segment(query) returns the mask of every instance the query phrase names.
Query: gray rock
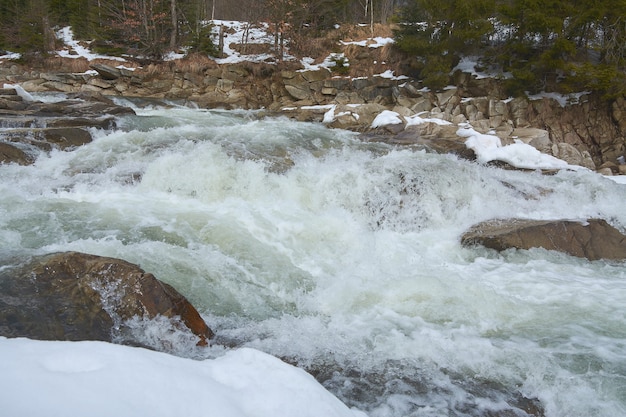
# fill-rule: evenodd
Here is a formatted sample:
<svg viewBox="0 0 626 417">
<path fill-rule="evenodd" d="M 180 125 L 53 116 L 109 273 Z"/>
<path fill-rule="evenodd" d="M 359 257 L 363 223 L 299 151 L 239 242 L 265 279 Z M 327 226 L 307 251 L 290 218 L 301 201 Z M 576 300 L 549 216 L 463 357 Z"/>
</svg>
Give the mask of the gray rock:
<svg viewBox="0 0 626 417">
<path fill-rule="evenodd" d="M 298 100 L 305 100 L 311 98 L 311 92 L 309 88 L 308 84 L 302 84 L 298 85 L 285 85 L 286 90 L 292 97 Z"/>
<path fill-rule="evenodd" d="M 109 65 L 103 64 L 91 64 L 90 67 L 91 68 L 98 72 L 101 77 L 106 80 L 115 80 L 121 77 L 122 75 L 120 70 L 116 68 Z"/>
</svg>

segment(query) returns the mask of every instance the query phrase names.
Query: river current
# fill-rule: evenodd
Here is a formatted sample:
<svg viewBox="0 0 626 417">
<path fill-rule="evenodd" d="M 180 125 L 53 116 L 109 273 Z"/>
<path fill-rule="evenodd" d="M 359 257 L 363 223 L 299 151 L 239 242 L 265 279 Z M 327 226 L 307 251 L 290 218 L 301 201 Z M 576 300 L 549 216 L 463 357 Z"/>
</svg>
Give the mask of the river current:
<svg viewBox="0 0 626 417">
<path fill-rule="evenodd" d="M 494 218 L 573 219 L 602 218 L 621 230 L 626 230 L 626 187 L 589 171 L 562 171 L 549 177 L 536 172 L 508 171 L 408 147 L 360 142 L 354 133 L 280 118 L 258 118 L 254 112 L 210 111 L 173 106 L 137 109 L 137 115 L 120 118 L 115 131 L 94 131 L 95 141 L 69 152 L 41 153 L 33 166 L 0 165 L 0 259 L 5 266 L 25 256 L 71 250 L 121 258 L 136 264 L 172 285 L 192 301 L 217 335 L 217 345 L 255 347 L 306 369 L 349 406 L 365 411 L 370 417 L 447 416 L 525 416 L 540 408 L 547 417 L 617 417 L 626 415 L 626 263 L 587 260 L 539 249 L 496 252 L 482 248 L 464 248 L 459 243 L 461 234 L 474 223 Z M 182 342 L 179 354 L 198 355 Z"/>
</svg>

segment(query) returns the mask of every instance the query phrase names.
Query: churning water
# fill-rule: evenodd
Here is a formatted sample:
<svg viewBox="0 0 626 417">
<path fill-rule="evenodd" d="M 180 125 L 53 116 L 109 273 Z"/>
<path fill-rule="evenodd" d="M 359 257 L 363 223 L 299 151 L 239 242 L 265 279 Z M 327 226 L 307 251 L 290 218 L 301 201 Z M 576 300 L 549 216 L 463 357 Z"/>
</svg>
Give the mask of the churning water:
<svg viewBox="0 0 626 417">
<path fill-rule="evenodd" d="M 253 113 L 173 108 L 138 109 L 138 115 L 121 118 L 117 131 L 95 132 L 96 140 L 73 151 L 40 155 L 33 166 L 0 165 L 0 257 L 3 266 L 29 255 L 71 250 L 121 258 L 135 263 L 178 289 L 196 305 L 216 333 L 219 344 L 255 347 L 306 368 L 344 402 L 373 416 L 522 416 L 540 409 L 549 417 L 626 416 L 626 264 L 618 262 L 589 261 L 539 249 L 495 252 L 481 248 L 462 248 L 458 238 L 472 224 L 492 218 L 579 219 L 599 216 L 623 231 L 626 227 L 626 187 L 589 172 L 561 172 L 554 176 L 502 170 L 415 149 L 360 142 L 353 133 L 277 118 L 258 119 Z"/>
</svg>

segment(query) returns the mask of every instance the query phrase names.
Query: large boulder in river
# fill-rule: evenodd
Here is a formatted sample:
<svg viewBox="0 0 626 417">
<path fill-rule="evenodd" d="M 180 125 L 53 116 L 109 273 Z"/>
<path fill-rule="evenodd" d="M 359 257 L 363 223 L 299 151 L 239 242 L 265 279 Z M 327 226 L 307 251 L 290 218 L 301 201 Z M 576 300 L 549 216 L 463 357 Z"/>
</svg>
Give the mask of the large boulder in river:
<svg viewBox="0 0 626 417">
<path fill-rule="evenodd" d="M 540 247 L 549 250 L 561 251 L 574 256 L 582 257 L 592 260 L 604 259 L 615 260 L 626 260 L 626 236 L 602 219 L 590 219 L 585 221 L 506 219 L 487 221 L 473 226 L 462 236 L 461 241 L 463 245 L 474 245 L 478 244 L 500 251 L 510 248 L 527 249 Z"/>
<path fill-rule="evenodd" d="M 132 332 L 128 325 L 133 319 L 149 320 L 161 317 L 168 318 L 174 329 L 195 334 L 200 345 L 207 344 L 213 333 L 193 306 L 176 290 L 135 265 L 122 260 L 74 252 L 66 252 L 47 255 L 33 259 L 24 266 L 0 269 L 0 336 L 15 337 L 25 337 L 44 340 L 98 340 L 143 346 L 142 339 Z"/>
</svg>

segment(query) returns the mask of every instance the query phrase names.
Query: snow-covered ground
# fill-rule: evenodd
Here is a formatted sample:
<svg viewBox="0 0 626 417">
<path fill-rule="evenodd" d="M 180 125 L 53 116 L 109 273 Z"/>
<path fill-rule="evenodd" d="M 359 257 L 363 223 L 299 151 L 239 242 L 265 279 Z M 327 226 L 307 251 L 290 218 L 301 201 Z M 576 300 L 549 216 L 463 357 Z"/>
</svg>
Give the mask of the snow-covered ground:
<svg viewBox="0 0 626 417">
<path fill-rule="evenodd" d="M 22 56 L 21 55 L 20 53 L 11 52 L 7 52 L 2 55 L 0 55 L 0 61 L 5 60 L 11 60 L 18 59 Z"/>
<path fill-rule="evenodd" d="M 65 27 L 58 30 L 56 33 L 57 38 L 63 41 L 64 47 L 56 52 L 59 56 L 67 58 L 85 58 L 89 61 L 97 59 L 104 59 L 125 62 L 124 58 L 96 54 L 91 52 L 89 48 L 82 45 L 79 41 L 75 40 L 71 27 Z"/>
<path fill-rule="evenodd" d="M 0 336 L 0 402 L 4 416 L 81 416 L 168 417 L 182 415 L 187 417 L 202 416 L 237 417 L 347 417 L 366 416 L 361 412 L 350 409 L 322 387 L 311 375 L 274 357 L 253 349 L 245 348 L 231 351 L 217 358 L 198 361 L 138 348 L 93 341 L 73 342 L 49 341 L 36 341 L 22 338 L 8 339 Z"/>
<path fill-rule="evenodd" d="M 393 38 L 385 37 L 375 37 L 371 38 L 368 38 L 364 40 L 358 41 L 339 41 L 343 45 L 356 45 L 365 47 L 366 46 L 370 48 L 378 48 L 394 42 Z"/>
<path fill-rule="evenodd" d="M 212 32 L 215 37 L 216 45 L 220 30 L 224 31 L 224 47 L 223 52 L 225 57 L 216 59 L 216 62 L 222 64 L 226 63 L 249 62 L 264 62 L 275 58 L 274 54 L 242 54 L 231 47 L 231 44 L 240 44 L 244 43 L 251 44 L 262 44 L 273 45 L 275 41 L 267 23 L 251 24 L 247 22 L 218 20 L 209 21 L 212 25 Z M 290 60 L 295 58 L 287 54 L 282 58 L 285 60 Z"/>
</svg>

